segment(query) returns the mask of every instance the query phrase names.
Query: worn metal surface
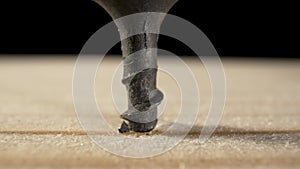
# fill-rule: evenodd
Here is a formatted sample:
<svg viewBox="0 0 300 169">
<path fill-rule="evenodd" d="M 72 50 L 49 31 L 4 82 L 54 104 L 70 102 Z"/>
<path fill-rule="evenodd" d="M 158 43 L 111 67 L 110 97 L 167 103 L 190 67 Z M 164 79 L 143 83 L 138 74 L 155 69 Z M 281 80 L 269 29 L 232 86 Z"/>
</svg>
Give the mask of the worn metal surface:
<svg viewBox="0 0 300 169">
<path fill-rule="evenodd" d="M 123 82 L 127 89 L 128 93 L 128 110 L 120 116 L 129 122 L 128 126 L 124 122 L 121 126 L 119 132 L 126 131 L 128 127 L 131 131 L 140 132 L 147 132 L 153 130 L 157 122 L 157 107 L 163 98 L 163 94 L 158 90 L 156 88 L 157 61 L 157 52 L 152 48 L 157 48 L 158 35 L 154 34 L 144 33 L 129 37 L 123 40 L 122 41 L 122 52 L 124 60 L 124 71 Z M 143 12 L 162 12 L 167 13 L 169 9 L 173 6 L 176 0 L 125 0 L 127 1 L 119 0 L 95 0 L 115 19 L 131 14 Z M 134 22 L 130 23 L 121 23 L 117 24 L 121 36 L 126 34 L 129 30 L 135 29 L 139 29 L 140 25 L 144 25 L 138 31 L 142 32 L 146 30 L 149 25 L 155 25 L 159 29 L 162 20 L 150 20 L 146 19 L 138 19 Z M 143 49 L 146 52 L 135 53 Z M 151 103 L 150 99 L 157 101 Z"/>
</svg>

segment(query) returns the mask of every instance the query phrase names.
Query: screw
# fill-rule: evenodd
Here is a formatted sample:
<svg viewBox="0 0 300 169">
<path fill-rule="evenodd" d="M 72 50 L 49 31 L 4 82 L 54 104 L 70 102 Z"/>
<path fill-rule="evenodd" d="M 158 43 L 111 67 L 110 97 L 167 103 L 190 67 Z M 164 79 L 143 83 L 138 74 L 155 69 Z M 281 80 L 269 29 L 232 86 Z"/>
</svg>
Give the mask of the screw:
<svg viewBox="0 0 300 169">
<path fill-rule="evenodd" d="M 121 41 L 124 66 L 124 73 L 122 82 L 126 87 L 128 94 L 128 110 L 121 115 L 121 118 L 129 122 L 127 123 L 123 121 L 119 130 L 120 133 L 132 131 L 137 132 L 148 132 L 153 130 L 157 123 L 157 107 L 163 99 L 163 94 L 156 87 L 157 65 L 157 53 L 155 49 L 154 52 L 142 52 L 136 55 L 135 53 L 141 50 L 152 50 L 158 47 L 157 46 L 158 34 L 144 33 L 142 34 L 135 35 Z M 158 12 L 167 13 L 170 8 L 174 5 L 177 0 L 94 0 L 98 3 L 109 13 L 114 20 L 127 15 L 144 12 Z M 150 24 L 160 27 L 162 20 L 154 21 L 140 20 L 133 24 L 124 26 L 117 25 L 121 36 L 128 31 L 122 29 L 132 29 L 136 26 L 141 24 L 145 25 Z M 146 65 L 142 71 L 139 70 L 140 65 Z"/>
</svg>

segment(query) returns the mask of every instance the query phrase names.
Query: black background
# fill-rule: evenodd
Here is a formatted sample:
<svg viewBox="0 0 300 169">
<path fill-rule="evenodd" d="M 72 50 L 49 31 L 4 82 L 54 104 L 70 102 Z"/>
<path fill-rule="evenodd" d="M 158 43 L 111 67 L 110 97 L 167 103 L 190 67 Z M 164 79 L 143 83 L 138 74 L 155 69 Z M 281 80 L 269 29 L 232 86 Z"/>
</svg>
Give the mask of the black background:
<svg viewBox="0 0 300 169">
<path fill-rule="evenodd" d="M 297 48 L 299 43 L 299 25 L 298 6 L 296 2 L 282 1 L 277 2 L 273 1 L 268 3 L 260 1 L 228 1 L 224 2 L 212 1 L 188 0 L 179 0 L 169 13 L 176 15 L 185 19 L 198 26 L 209 38 L 221 56 L 244 56 L 267 57 L 299 57 Z M 0 54 L 78 54 L 84 44 L 91 35 L 102 26 L 111 21 L 110 16 L 97 4 L 89 0 L 54 0 L 50 1 L 38 0 L 12 0 L 7 2 L 3 1 L 0 2 L 0 17 L 1 21 L 0 32 Z M 159 47 L 170 51 L 178 55 L 193 55 L 194 53 L 187 47 L 183 44 L 173 39 L 162 36 L 159 41 Z M 119 43 L 108 53 L 115 54 L 121 54 Z"/>
</svg>

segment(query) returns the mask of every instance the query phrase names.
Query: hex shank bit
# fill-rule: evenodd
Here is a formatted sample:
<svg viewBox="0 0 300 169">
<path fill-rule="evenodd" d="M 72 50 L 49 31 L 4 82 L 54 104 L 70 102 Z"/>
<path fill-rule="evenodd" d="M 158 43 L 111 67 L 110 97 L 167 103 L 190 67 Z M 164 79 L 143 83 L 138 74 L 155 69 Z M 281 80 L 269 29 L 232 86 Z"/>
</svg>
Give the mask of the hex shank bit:
<svg viewBox="0 0 300 169">
<path fill-rule="evenodd" d="M 157 46 L 158 34 L 148 33 L 143 33 L 141 34 L 133 35 L 121 41 L 123 60 L 124 65 L 123 78 L 122 82 L 126 87 L 128 94 L 128 110 L 121 115 L 122 118 L 128 121 L 128 124 L 123 122 L 119 131 L 121 133 L 130 131 L 141 132 L 148 132 L 154 129 L 157 123 L 157 107 L 163 99 L 163 94 L 156 87 L 157 65 L 157 52 L 156 50 Z M 167 13 L 170 8 L 174 5 L 177 0 L 94 0 L 98 3 L 107 11 L 114 20 L 127 15 L 144 12 L 156 12 Z M 158 30 L 163 19 L 149 19 L 145 18 L 138 19 L 132 23 L 116 23 L 121 37 L 123 36 L 127 37 L 126 34 L 132 30 L 139 29 L 144 32 L 148 27 L 155 26 Z"/>
</svg>

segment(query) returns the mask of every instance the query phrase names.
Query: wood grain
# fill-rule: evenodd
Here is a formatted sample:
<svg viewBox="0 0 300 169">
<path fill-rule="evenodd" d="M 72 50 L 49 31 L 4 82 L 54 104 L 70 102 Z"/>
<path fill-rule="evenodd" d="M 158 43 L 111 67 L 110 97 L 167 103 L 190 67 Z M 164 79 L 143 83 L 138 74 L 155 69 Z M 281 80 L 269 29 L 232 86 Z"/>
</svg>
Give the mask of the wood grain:
<svg viewBox="0 0 300 169">
<path fill-rule="evenodd" d="M 12 57 L 2 56 L 0 62 L 0 168 L 181 168 L 300 168 L 300 59 L 253 59 L 249 58 L 241 59 L 225 58 L 223 62 L 227 79 L 227 97 L 225 110 L 219 126 L 210 139 L 203 144 L 199 144 L 198 138 L 209 108 L 211 97 L 211 91 L 208 76 L 201 62 L 191 58 L 185 59 L 195 76 L 198 83 L 201 98 L 200 109 L 195 125 L 182 142 L 169 151 L 158 156 L 144 159 L 134 159 L 121 157 L 108 153 L 92 142 L 79 123 L 72 103 L 72 78 L 75 61 L 74 57 Z M 105 59 L 98 72 L 96 80 L 96 95 L 99 106 L 112 128 L 116 129 L 115 133 L 107 139 L 119 136 L 117 129 L 120 123 L 118 108 L 115 107 L 111 92 L 111 81 L 116 69 L 121 62 L 121 57 L 113 57 Z M 160 121 L 157 129 L 145 136 L 131 133 L 126 137 L 160 137 L 161 133 L 173 123 L 178 114 L 180 106 L 180 91 L 174 79 L 164 72 L 159 72 L 158 87 L 165 93 L 167 101 L 160 116 Z M 182 132 L 178 132 L 163 139 L 173 139 Z M 178 66 L 171 61 L 163 60 L 174 67 Z M 121 92 L 119 98 L 126 98 L 125 94 Z M 103 134 L 100 129 L 97 134 Z"/>
</svg>

